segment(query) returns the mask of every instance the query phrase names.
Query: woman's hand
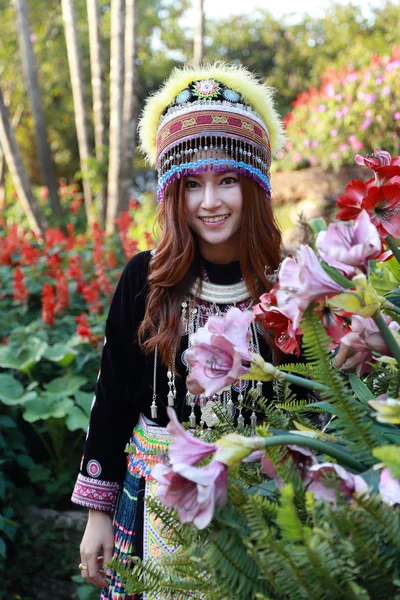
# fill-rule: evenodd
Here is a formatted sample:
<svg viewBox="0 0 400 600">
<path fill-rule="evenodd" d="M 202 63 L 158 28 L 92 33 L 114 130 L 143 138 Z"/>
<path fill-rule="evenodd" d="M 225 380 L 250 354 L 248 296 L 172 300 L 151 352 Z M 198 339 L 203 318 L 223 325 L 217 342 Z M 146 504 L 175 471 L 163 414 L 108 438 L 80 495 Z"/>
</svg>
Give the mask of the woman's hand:
<svg viewBox="0 0 400 600">
<path fill-rule="evenodd" d="M 106 572 L 98 568 L 100 564 L 105 564 L 112 558 L 114 543 L 114 532 L 112 522 L 112 513 L 105 512 L 100 510 L 90 509 L 87 523 L 80 547 L 81 565 L 87 566 L 87 569 L 82 569 L 81 572 L 83 578 L 100 587 L 108 587 L 106 575 L 111 575 L 111 570 L 107 568 Z M 102 557 L 99 561 L 100 555 Z"/>
<path fill-rule="evenodd" d="M 344 344 L 340 344 L 339 350 L 333 359 L 333 363 L 336 368 L 341 369 L 348 359 L 349 359 L 358 351 Z"/>
</svg>

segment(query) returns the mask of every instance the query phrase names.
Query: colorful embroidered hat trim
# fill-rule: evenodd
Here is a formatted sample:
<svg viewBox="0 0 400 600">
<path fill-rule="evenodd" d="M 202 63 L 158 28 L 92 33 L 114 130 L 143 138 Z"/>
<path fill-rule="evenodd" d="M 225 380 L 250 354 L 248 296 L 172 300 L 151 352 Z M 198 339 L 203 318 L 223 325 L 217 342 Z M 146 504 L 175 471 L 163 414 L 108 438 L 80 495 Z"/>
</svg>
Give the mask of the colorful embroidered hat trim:
<svg viewBox="0 0 400 600">
<path fill-rule="evenodd" d="M 243 161 L 239 161 L 232 159 L 218 159 L 210 157 L 203 159 L 182 163 L 179 165 L 173 165 L 163 175 L 159 177 L 158 186 L 158 200 L 160 204 L 163 201 L 165 188 L 174 181 L 184 176 L 193 175 L 210 170 L 217 172 L 235 172 L 253 178 L 265 191 L 268 198 L 270 199 L 271 193 L 270 179 L 258 168 L 248 164 Z"/>
<path fill-rule="evenodd" d="M 217 64 L 199 69 L 189 68 L 175 71 L 160 91 L 149 99 L 140 122 L 141 145 L 149 160 L 157 167 L 159 175 L 158 193 L 159 201 L 163 200 L 165 187 L 184 174 L 192 174 L 209 169 L 237 171 L 256 180 L 270 197 L 269 172 L 272 152 L 276 152 L 283 145 L 284 137 L 281 122 L 273 106 L 271 89 L 260 82 L 244 68 Z"/>
</svg>

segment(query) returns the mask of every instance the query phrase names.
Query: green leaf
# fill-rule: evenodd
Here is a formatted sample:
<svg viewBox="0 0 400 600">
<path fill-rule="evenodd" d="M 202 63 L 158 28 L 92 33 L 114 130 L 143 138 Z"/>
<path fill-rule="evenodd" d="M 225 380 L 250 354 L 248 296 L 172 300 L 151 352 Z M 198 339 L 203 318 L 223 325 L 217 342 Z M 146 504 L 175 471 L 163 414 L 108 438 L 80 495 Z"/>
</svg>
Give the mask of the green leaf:
<svg viewBox="0 0 400 600">
<path fill-rule="evenodd" d="M 79 353 L 72 348 L 62 344 L 57 344 L 48 347 L 43 355 L 43 357 L 50 361 L 55 362 L 61 366 L 66 367 L 70 365 L 78 354 Z"/>
<path fill-rule="evenodd" d="M 63 396 L 71 395 L 78 391 L 80 387 L 86 383 L 87 379 L 83 377 L 79 376 L 69 375 L 53 379 L 52 381 L 45 386 L 47 391 L 53 394 L 59 394 Z"/>
<path fill-rule="evenodd" d="M 374 395 L 365 384 L 358 376 L 353 373 L 349 373 L 348 377 L 350 384 L 356 396 L 363 404 L 367 405 L 369 400 L 376 398 Z"/>
<path fill-rule="evenodd" d="M 307 223 L 312 230 L 314 234 L 317 234 L 322 231 L 326 231 L 327 227 L 327 223 L 323 217 L 317 217 L 307 221 Z"/>
<path fill-rule="evenodd" d="M 378 487 L 380 476 L 380 472 L 373 468 L 371 468 L 366 471 L 360 474 L 361 476 L 366 482 L 371 489 L 372 487 L 372 493 L 378 493 Z"/>
<path fill-rule="evenodd" d="M 389 469 L 392 476 L 397 479 L 400 479 L 400 446 L 390 445 L 379 447 L 373 450 L 373 455 L 385 465 Z"/>
<path fill-rule="evenodd" d="M 321 260 L 320 263 L 324 270 L 333 280 L 347 290 L 355 285 L 350 281 L 337 269 L 327 264 L 325 261 Z"/>
<path fill-rule="evenodd" d="M 84 413 L 82 409 L 77 406 L 73 406 L 70 411 L 66 419 L 66 423 L 67 427 L 70 431 L 75 431 L 79 429 L 85 431 L 87 430 L 88 422 L 89 421 L 88 416 Z"/>
<path fill-rule="evenodd" d="M 16 423 L 12 418 L 7 415 L 0 415 L 0 428 L 9 429 L 13 429 L 17 428 L 17 424 Z"/>
<path fill-rule="evenodd" d="M 78 406 L 83 410 L 84 414 L 88 417 L 90 416 L 91 407 L 94 395 L 93 393 L 87 393 L 80 390 L 74 394 L 75 401 Z"/>
<path fill-rule="evenodd" d="M 12 375 L 5 373 L 0 373 L 0 399 L 5 405 L 12 406 L 23 405 L 35 399 L 38 395 L 34 392 L 29 392 L 24 394 L 24 389 L 20 382 L 15 379 Z"/>
<path fill-rule="evenodd" d="M 28 455 L 24 454 L 20 454 L 16 456 L 16 461 L 19 466 L 25 469 L 30 469 L 34 467 L 35 463 L 32 458 Z"/>
<path fill-rule="evenodd" d="M 22 347 L 17 353 L 15 348 L 12 348 L 8 346 L 0 346 L 0 367 L 18 370 L 24 372 L 28 372 L 31 368 L 34 365 L 41 360 L 41 358 L 47 347 L 47 343 L 37 338 L 33 338 L 29 340 L 29 345 Z"/>
<path fill-rule="evenodd" d="M 0 556 L 5 557 L 6 555 L 6 545 L 3 539 L 0 538 Z"/>
<path fill-rule="evenodd" d="M 42 396 L 36 398 L 34 401 L 30 402 L 23 414 L 24 419 L 29 422 L 34 422 L 40 420 L 46 420 L 50 418 L 64 418 L 70 411 L 74 404 L 70 398 L 63 397 L 60 399 L 56 400 L 50 395 L 43 394 Z"/>
</svg>

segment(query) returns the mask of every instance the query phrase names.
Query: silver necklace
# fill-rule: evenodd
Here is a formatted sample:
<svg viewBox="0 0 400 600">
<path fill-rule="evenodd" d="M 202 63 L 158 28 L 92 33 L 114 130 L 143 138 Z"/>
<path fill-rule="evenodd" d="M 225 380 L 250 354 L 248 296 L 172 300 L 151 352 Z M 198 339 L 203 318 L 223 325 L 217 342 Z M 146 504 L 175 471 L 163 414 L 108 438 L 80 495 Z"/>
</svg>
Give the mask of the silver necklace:
<svg viewBox="0 0 400 600">
<path fill-rule="evenodd" d="M 238 283 L 229 285 L 221 285 L 212 283 L 208 281 L 202 280 L 198 277 L 190 289 L 189 294 L 195 298 L 206 302 L 220 304 L 235 304 L 251 298 L 251 293 L 248 288 L 245 281 L 243 280 Z"/>
</svg>

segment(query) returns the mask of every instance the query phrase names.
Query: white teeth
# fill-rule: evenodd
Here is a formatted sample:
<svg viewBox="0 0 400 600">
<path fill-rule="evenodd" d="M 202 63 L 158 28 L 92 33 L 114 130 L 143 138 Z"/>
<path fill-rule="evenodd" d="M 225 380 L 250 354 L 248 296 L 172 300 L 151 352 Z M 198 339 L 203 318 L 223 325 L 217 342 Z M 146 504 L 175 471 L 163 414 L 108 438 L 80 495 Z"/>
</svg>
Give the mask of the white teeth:
<svg viewBox="0 0 400 600">
<path fill-rule="evenodd" d="M 223 215 L 225 216 L 207 217 L 200 217 L 202 221 L 207 222 L 205 223 L 210 223 L 222 221 L 228 218 L 229 215 Z"/>
</svg>

